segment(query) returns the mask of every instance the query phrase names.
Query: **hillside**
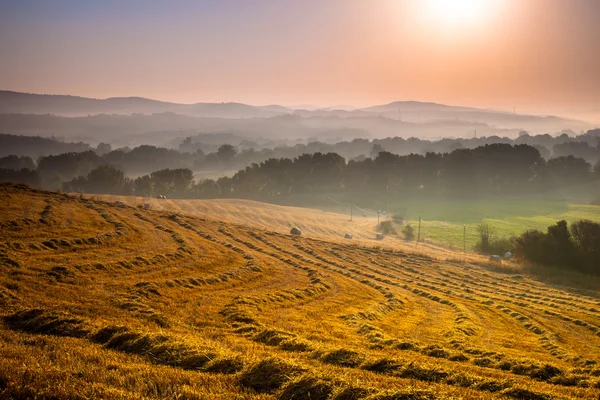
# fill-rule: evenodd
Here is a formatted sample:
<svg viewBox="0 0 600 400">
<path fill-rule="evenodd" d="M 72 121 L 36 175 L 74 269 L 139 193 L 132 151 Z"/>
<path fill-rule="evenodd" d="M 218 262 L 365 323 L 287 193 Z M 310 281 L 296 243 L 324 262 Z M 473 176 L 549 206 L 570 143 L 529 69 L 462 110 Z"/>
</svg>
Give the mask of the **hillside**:
<svg viewBox="0 0 600 400">
<path fill-rule="evenodd" d="M 376 240 L 377 229 L 377 216 L 371 212 L 365 213 L 355 208 L 351 222 L 348 210 L 343 210 L 347 213 L 331 212 L 307 208 L 282 206 L 248 200 L 236 199 L 193 200 L 145 198 L 130 196 L 98 195 L 86 195 L 86 197 L 111 202 L 120 201 L 132 207 L 137 207 L 147 203 L 154 210 L 179 213 L 193 216 L 243 225 L 258 229 L 275 231 L 286 235 L 292 227 L 299 227 L 305 236 L 331 241 L 345 241 L 344 236 L 347 232 L 353 235 L 353 242 L 366 246 L 382 246 L 412 253 L 416 251 L 444 259 L 468 258 L 473 261 L 483 262 L 487 259 L 474 254 L 463 255 L 435 245 L 431 242 L 421 243 L 417 246 L 415 242 L 408 243 L 403 240 L 401 234 L 387 236 L 383 242 Z M 402 229 L 396 223 L 395 228 Z M 469 240 L 473 239 L 471 234 Z"/>
<path fill-rule="evenodd" d="M 519 235 L 530 229 L 545 231 L 548 226 L 560 220 L 571 222 L 584 219 L 600 222 L 600 206 L 539 199 L 496 199 L 453 200 L 426 199 L 389 205 L 398 210 L 390 213 L 404 215 L 416 232 L 421 215 L 421 237 L 425 242 L 418 245 L 414 242 L 408 243 L 403 240 L 402 224 L 392 222 L 396 235 L 386 235 L 385 242 L 375 241 L 377 219 L 375 211 L 354 208 L 354 214 L 351 222 L 348 207 L 335 206 L 336 213 L 308 208 L 282 206 L 242 199 L 217 199 L 213 200 L 183 199 L 171 199 L 165 200 L 130 196 L 86 195 L 98 199 L 112 202 L 121 201 L 131 206 L 138 206 L 148 203 L 155 210 L 174 212 L 246 225 L 256 228 L 286 233 L 294 226 L 300 227 L 307 236 L 328 240 L 341 240 L 346 233 L 351 233 L 355 240 L 366 246 L 381 245 L 410 252 L 419 251 L 439 258 L 454 259 L 466 256 L 447 249 L 463 249 L 463 239 L 469 252 L 478 241 L 477 226 L 484 221 L 492 226 L 497 237 L 509 237 Z M 486 259 L 470 252 L 466 257 L 473 261 L 485 261 Z M 463 236 L 465 224 L 467 233 Z M 382 214 L 381 221 L 386 219 Z"/>
<path fill-rule="evenodd" d="M 0 190 L 0 398 L 105 399 L 174 398 L 197 399 L 417 399 L 597 399 L 600 394 L 600 291 L 582 293 L 547 285 L 523 275 L 500 274 L 474 264 L 409 253 L 370 241 L 372 230 L 359 240 L 325 239 L 331 232 L 340 233 L 338 226 L 325 227 L 338 216 L 314 217 L 299 210 L 264 209 L 265 217 L 249 203 L 227 205 L 222 212 L 204 217 L 161 211 L 155 201 L 149 209 L 5 185 Z M 299 237 L 283 233 L 283 224 L 302 224 L 306 234 Z M 373 221 L 355 221 L 359 232 Z M 258 226 L 246 226 L 250 213 Z"/>
</svg>

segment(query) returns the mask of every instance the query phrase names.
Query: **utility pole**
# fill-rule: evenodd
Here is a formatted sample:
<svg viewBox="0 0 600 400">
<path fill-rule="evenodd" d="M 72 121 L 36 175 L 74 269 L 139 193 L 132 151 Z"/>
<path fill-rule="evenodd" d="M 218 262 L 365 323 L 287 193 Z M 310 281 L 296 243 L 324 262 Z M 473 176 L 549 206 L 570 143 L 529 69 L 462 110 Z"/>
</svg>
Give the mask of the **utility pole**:
<svg viewBox="0 0 600 400">
<path fill-rule="evenodd" d="M 353 204 L 350 204 L 350 221 L 352 221 L 353 213 Z"/>
<path fill-rule="evenodd" d="M 463 228 L 463 253 L 466 253 L 466 223 Z"/>
<path fill-rule="evenodd" d="M 421 217 L 419 217 L 418 231 L 417 244 L 417 246 L 420 241 L 420 237 L 421 225 Z"/>
<path fill-rule="evenodd" d="M 377 217 L 378 221 L 377 226 L 380 227 L 380 211 L 378 208 L 377 213 Z"/>
</svg>

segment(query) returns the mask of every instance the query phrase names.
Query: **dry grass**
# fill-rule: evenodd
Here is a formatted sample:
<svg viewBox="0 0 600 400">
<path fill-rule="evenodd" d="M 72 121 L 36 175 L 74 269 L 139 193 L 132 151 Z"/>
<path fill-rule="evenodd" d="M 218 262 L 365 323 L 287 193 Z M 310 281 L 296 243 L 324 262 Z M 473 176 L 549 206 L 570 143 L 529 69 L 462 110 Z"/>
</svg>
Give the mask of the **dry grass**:
<svg viewBox="0 0 600 400">
<path fill-rule="evenodd" d="M 375 247 L 373 221 L 357 219 L 350 224 L 337 214 L 232 201 L 198 202 L 155 201 L 151 210 L 11 186 L 0 186 L 0 398 L 107 399 L 172 398 L 199 399 L 496 399 L 597 399 L 600 394 L 600 295 L 592 281 L 581 291 L 535 280 L 516 266 L 493 269 L 478 257 L 466 258 L 432 246 L 416 249 L 389 237 Z M 296 237 L 287 234 L 289 225 L 300 225 L 304 236 Z M 346 231 L 355 234 L 355 241 L 343 240 Z"/>
</svg>

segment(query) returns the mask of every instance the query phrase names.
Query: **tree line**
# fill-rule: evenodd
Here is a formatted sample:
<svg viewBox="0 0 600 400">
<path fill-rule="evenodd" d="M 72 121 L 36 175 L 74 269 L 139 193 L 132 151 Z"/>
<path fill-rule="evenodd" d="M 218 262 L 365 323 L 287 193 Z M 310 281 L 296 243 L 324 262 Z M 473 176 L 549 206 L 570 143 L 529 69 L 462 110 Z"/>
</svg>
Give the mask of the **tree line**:
<svg viewBox="0 0 600 400">
<path fill-rule="evenodd" d="M 600 179 L 600 162 L 593 165 L 583 159 L 568 155 L 545 160 L 536 148 L 529 145 L 492 144 L 470 149 L 458 149 L 448 153 L 435 153 L 400 155 L 382 151 L 360 160 L 347 160 L 335 153 L 323 153 L 303 154 L 294 158 L 272 158 L 259 163 L 252 163 L 229 177 L 194 181 L 192 169 L 186 168 L 161 168 L 151 173 L 131 178 L 119 167 L 92 151 L 43 157 L 35 170 L 27 169 L 13 170 L 0 167 L 0 180 L 26 183 L 36 187 L 46 187 L 77 192 L 151 196 L 161 195 L 184 198 L 245 198 L 285 204 L 303 204 L 307 201 L 318 202 L 333 195 L 342 200 L 358 201 L 366 205 L 373 199 L 399 199 L 423 196 L 462 196 L 485 195 L 498 196 L 542 193 L 557 188 L 589 182 Z M 221 163 L 231 160 L 235 153 L 232 147 L 222 146 L 217 153 Z M 18 158 L 10 158 L 15 164 L 28 162 Z"/>
<path fill-rule="evenodd" d="M 252 140 L 226 133 L 214 134 L 201 134 L 182 139 L 177 149 L 172 149 L 146 145 L 138 146 L 132 149 L 127 147 L 112 149 L 111 144 L 101 143 L 95 147 L 82 143 L 67 143 L 47 138 L 10 135 L 0 134 L 0 156 L 11 155 L 30 157 L 33 163 L 37 164 L 43 157 L 60 155 L 64 153 L 92 151 L 103 158 L 106 162 L 122 170 L 128 175 L 145 174 L 156 170 L 170 168 L 188 168 L 194 171 L 206 170 L 231 171 L 241 169 L 252 163 L 259 163 L 272 158 L 288 158 L 293 159 L 304 154 L 325 153 L 336 153 L 348 160 L 359 161 L 369 157 L 374 159 L 379 152 L 385 151 L 400 155 L 436 153 L 448 153 L 460 149 L 471 149 L 492 144 L 526 144 L 536 148 L 544 159 L 573 155 L 595 165 L 600 159 L 600 128 L 580 135 L 570 132 L 554 136 L 547 134 L 533 136 L 524 131 L 515 139 L 497 136 L 464 138 L 446 138 L 438 140 L 392 137 L 371 140 L 358 138 L 350 141 L 341 141 L 334 143 L 326 143 L 313 139 L 293 141 Z"/>
</svg>

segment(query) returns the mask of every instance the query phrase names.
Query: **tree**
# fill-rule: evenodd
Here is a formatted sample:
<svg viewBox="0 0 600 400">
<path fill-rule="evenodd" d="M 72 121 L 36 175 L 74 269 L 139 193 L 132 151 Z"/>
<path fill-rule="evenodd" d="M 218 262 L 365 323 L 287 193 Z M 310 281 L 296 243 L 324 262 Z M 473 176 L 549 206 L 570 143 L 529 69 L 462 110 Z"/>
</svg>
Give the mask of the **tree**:
<svg viewBox="0 0 600 400">
<path fill-rule="evenodd" d="M 154 184 L 155 194 L 160 195 L 165 195 L 169 197 L 185 197 L 189 194 L 189 190 L 193 180 L 193 174 L 191 170 L 184 168 L 178 169 L 165 169 L 153 172 L 149 175 Z"/>
<path fill-rule="evenodd" d="M 148 175 L 144 175 L 135 179 L 133 183 L 133 194 L 146 197 L 154 196 L 154 183 L 152 178 Z"/>
<path fill-rule="evenodd" d="M 571 224 L 571 231 L 574 244 L 580 256 L 583 268 L 588 272 L 600 273 L 600 224 L 598 223 L 587 220 L 581 220 Z"/>
<path fill-rule="evenodd" d="M 40 158 L 37 170 L 44 186 L 52 188 L 60 188 L 63 182 L 66 182 L 80 176 L 86 176 L 92 170 L 102 165 L 106 164 L 105 160 L 94 152 L 90 150 L 80 153 L 65 153 L 55 156 L 49 156 Z"/>
<path fill-rule="evenodd" d="M 414 240 L 415 236 L 414 232 L 414 228 L 409 224 L 407 224 L 402 230 L 402 232 L 406 241 L 410 241 Z"/>
<path fill-rule="evenodd" d="M 40 186 L 40 180 L 36 170 L 25 169 L 17 170 L 4 168 L 0 168 L 0 183 L 22 183 L 30 186 L 31 187 L 36 188 Z"/>
<path fill-rule="evenodd" d="M 118 194 L 127 194 L 123 192 L 126 180 L 123 171 L 109 165 L 104 165 L 93 170 L 87 175 L 88 192 L 93 193 Z"/>
<path fill-rule="evenodd" d="M 104 143 L 100 143 L 96 148 L 96 152 L 101 155 L 107 154 L 107 153 L 111 152 L 112 148 L 110 144 Z"/>
<path fill-rule="evenodd" d="M 370 151 L 370 156 L 372 159 L 376 159 L 380 153 L 385 151 L 384 147 L 381 144 L 377 143 L 375 145 L 374 143 Z"/>
<path fill-rule="evenodd" d="M 218 158 L 222 163 L 226 165 L 230 165 L 237 154 L 237 149 L 232 145 L 228 144 L 224 144 L 219 147 L 217 153 Z"/>
<path fill-rule="evenodd" d="M 492 249 L 492 239 L 495 234 L 496 230 L 492 226 L 487 223 L 482 223 L 477 226 L 477 231 L 479 238 L 479 240 L 475 246 L 477 250 L 483 253 L 489 253 Z"/>
<path fill-rule="evenodd" d="M 36 169 L 35 165 L 33 161 L 30 157 L 25 157 L 27 156 L 19 157 L 14 155 L 10 155 L 5 157 L 0 158 L 0 168 L 4 168 L 8 169 L 17 170 L 25 169 L 34 170 Z"/>
<path fill-rule="evenodd" d="M 124 194 L 126 195 L 131 193 L 131 183 L 129 179 L 125 177 L 124 172 L 109 165 L 103 165 L 91 171 L 86 177 L 80 176 L 63 185 L 63 190 L 69 191 L 102 194 Z"/>
<path fill-rule="evenodd" d="M 578 158 L 570 155 L 550 159 L 546 164 L 546 168 L 548 175 L 558 183 L 579 183 L 585 181 L 591 177 L 591 165 L 582 158 Z"/>
</svg>

